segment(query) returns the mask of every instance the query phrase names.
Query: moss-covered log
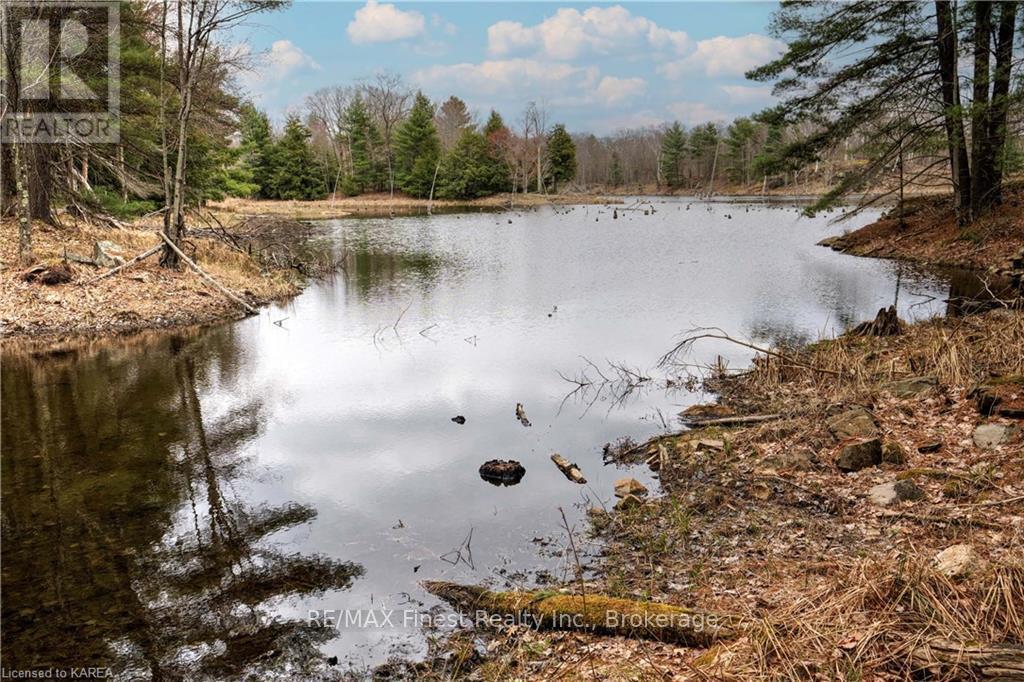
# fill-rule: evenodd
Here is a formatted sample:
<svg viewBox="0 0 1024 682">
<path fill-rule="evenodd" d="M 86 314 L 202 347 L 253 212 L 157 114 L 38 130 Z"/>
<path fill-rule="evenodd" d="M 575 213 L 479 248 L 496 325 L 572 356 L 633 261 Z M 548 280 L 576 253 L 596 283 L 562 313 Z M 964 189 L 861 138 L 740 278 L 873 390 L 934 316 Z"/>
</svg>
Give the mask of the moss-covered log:
<svg viewBox="0 0 1024 682">
<path fill-rule="evenodd" d="M 597 594 L 579 595 L 550 592 L 493 592 L 477 586 L 470 586 L 447 582 L 423 582 L 425 589 L 448 602 L 468 617 L 479 623 L 518 623 L 542 629 L 587 631 L 605 635 L 658 640 L 689 646 L 708 646 L 717 641 L 735 638 L 741 630 L 741 618 L 706 612 L 666 604 L 615 598 Z"/>
</svg>

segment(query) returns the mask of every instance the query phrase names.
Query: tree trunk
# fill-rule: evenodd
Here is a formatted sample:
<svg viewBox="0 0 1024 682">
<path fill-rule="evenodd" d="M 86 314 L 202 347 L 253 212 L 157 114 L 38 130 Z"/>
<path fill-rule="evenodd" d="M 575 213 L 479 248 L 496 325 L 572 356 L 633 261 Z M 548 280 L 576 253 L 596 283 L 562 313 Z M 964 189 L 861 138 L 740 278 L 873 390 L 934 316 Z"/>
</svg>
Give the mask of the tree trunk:
<svg viewBox="0 0 1024 682">
<path fill-rule="evenodd" d="M 20 142 L 13 145 L 13 160 L 16 177 L 16 184 L 18 212 L 19 236 L 19 259 L 22 265 L 29 265 L 35 260 L 32 251 L 31 226 L 31 212 L 26 165 L 22 157 L 23 151 Z"/>
<path fill-rule="evenodd" d="M 977 217 L 986 206 L 990 195 L 991 167 L 986 164 L 991 157 L 987 123 L 989 118 L 989 75 L 990 61 L 992 4 L 988 2 L 974 2 L 975 23 L 974 32 L 974 71 L 973 100 L 971 109 L 972 143 L 971 159 L 973 184 L 971 194 L 972 217 Z"/>
<path fill-rule="evenodd" d="M 1014 31 L 1017 12 L 1017 2 L 1013 1 L 1000 2 L 1000 16 L 995 48 L 996 60 L 992 93 L 988 124 L 989 150 L 990 158 L 986 159 L 986 167 L 990 168 L 989 193 L 984 203 L 988 205 L 995 205 L 1001 202 L 1002 165 L 1006 141 L 1006 130 L 1009 107 Z"/>
<path fill-rule="evenodd" d="M 939 70 L 944 111 L 944 117 L 951 168 L 951 177 L 954 190 L 954 199 L 959 223 L 964 224 L 970 221 L 971 193 L 971 177 L 963 123 L 960 110 L 961 104 L 957 71 L 957 37 L 954 25 L 951 3 L 947 0 L 937 0 L 935 4 L 938 30 L 937 36 L 939 59 Z M 844 154 L 844 161 L 849 159 L 848 149 Z"/>
<path fill-rule="evenodd" d="M 23 171 L 27 176 L 27 189 L 32 217 L 51 225 L 56 224 L 50 206 L 52 186 L 52 176 L 50 164 L 53 145 L 49 144 L 27 144 L 21 149 Z"/>
</svg>

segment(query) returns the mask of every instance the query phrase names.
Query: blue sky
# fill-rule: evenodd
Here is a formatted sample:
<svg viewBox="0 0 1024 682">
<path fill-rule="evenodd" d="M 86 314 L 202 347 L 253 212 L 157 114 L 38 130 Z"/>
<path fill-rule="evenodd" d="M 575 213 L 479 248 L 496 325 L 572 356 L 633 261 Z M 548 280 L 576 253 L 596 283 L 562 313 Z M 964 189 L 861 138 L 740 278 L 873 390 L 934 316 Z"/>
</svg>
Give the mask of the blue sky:
<svg viewBox="0 0 1024 682">
<path fill-rule="evenodd" d="M 609 133 L 617 129 L 677 120 L 687 125 L 724 120 L 761 109 L 772 102 L 769 86 L 744 80 L 742 72 L 775 56 L 784 46 L 765 31 L 775 2 L 628 2 L 616 4 L 537 2 L 389 2 L 370 0 L 361 3 L 297 0 L 288 10 L 260 16 L 234 37 L 245 42 L 256 57 L 252 71 L 240 77 L 240 86 L 278 123 L 290 111 L 300 111 L 307 95 L 324 86 L 349 84 L 385 69 L 402 75 L 408 83 L 438 101 L 452 94 L 462 97 L 481 120 L 492 107 L 514 122 L 527 100 L 544 101 L 552 122 L 564 122 L 575 132 Z"/>
</svg>

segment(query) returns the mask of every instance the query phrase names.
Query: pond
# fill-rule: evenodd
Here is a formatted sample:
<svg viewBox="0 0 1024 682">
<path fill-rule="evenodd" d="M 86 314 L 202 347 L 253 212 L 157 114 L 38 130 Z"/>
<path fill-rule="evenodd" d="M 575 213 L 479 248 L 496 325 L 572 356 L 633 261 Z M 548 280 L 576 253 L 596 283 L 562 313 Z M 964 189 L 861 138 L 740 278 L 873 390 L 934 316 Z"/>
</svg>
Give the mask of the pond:
<svg viewBox="0 0 1024 682">
<path fill-rule="evenodd" d="M 898 263 L 845 256 L 814 245 L 821 238 L 872 220 L 870 212 L 836 226 L 837 212 L 807 219 L 796 206 L 653 199 L 622 206 L 565 206 L 522 211 L 328 221 L 318 231 L 320 243 L 344 254 L 345 272 L 253 317 L 200 331 L 151 334 L 54 355 L 5 352 L 2 377 L 3 667 L 103 666 L 136 677 L 222 677 L 322 669 L 327 655 L 362 670 L 396 653 L 422 656 L 426 639 L 409 614 L 441 607 L 417 583 L 437 579 L 515 587 L 561 581 L 572 575 L 563 520 L 581 532 L 587 507 L 613 504 L 613 481 L 628 473 L 653 486 L 648 473 L 602 466 L 602 446 L 621 437 L 642 438 L 677 426 L 676 413 L 708 396 L 665 388 L 657 360 L 687 330 L 711 325 L 762 344 L 803 342 L 840 332 L 897 300 L 901 317 L 911 320 L 945 312 L 950 277 L 915 273 Z M 492 458 L 520 460 L 527 472 L 518 486 L 498 487 L 479 478 L 478 466 Z M 751 357 L 745 348 L 708 340 L 695 348 L 691 361 L 743 367 Z M 580 466 L 589 483 L 572 484 L 549 460 L 556 451 Z M 623 369 L 651 378 L 624 395 Z M 310 623 L 310 611 L 341 618 L 327 631 Z M 516 403 L 522 404 L 531 426 L 516 419 Z M 374 621 L 393 608 L 392 624 Z"/>
</svg>

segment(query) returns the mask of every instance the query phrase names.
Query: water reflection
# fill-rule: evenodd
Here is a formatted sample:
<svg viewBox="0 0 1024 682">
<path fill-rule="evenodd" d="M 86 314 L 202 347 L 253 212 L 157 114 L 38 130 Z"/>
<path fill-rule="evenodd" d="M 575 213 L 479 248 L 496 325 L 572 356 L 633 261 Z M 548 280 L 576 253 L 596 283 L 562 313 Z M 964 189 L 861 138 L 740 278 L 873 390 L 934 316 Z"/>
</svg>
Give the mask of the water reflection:
<svg viewBox="0 0 1024 682">
<path fill-rule="evenodd" d="M 246 369 L 234 333 L 227 327 L 199 335 L 176 334 L 46 357 L 9 353 L 3 357 L 2 397 L 3 535 L 3 668 L 34 669 L 100 666 L 134 678 L 217 678 L 274 669 L 307 670 L 323 665 L 317 646 L 335 632 L 309 626 L 303 619 L 279 619 L 268 606 L 286 598 L 348 587 L 362 570 L 355 564 L 314 554 L 288 553 L 264 541 L 270 534 L 311 521 L 317 514 L 311 506 L 291 503 L 275 506 L 247 503 L 230 492 L 233 481 L 246 473 L 240 445 L 258 436 L 264 422 L 262 399 L 247 393 L 234 400 L 218 398 L 218 418 L 205 416 L 199 386 L 229 385 Z"/>
</svg>

